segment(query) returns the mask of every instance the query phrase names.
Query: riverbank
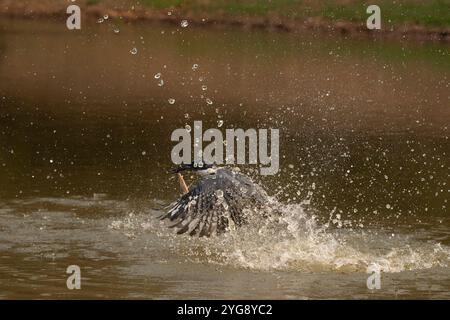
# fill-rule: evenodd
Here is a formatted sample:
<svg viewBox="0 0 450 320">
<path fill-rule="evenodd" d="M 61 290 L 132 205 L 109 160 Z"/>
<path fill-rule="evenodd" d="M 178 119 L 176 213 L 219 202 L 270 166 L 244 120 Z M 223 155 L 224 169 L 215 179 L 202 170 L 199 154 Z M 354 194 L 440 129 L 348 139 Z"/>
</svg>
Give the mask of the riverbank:
<svg viewBox="0 0 450 320">
<path fill-rule="evenodd" d="M 114 20 L 119 24 L 128 22 L 143 21 L 163 23 L 179 24 L 183 20 L 187 20 L 190 25 L 214 27 L 232 27 L 252 28 L 291 32 L 306 32 L 310 31 L 341 34 L 345 36 L 355 36 L 439 41 L 450 42 L 450 22 L 449 11 L 450 4 L 440 0 L 434 0 L 420 6 L 400 2 L 397 6 L 387 2 L 380 6 L 382 11 L 382 30 L 367 30 L 364 20 L 369 16 L 365 12 L 365 6 L 352 0 L 348 1 L 338 0 L 331 5 L 325 0 L 321 5 L 306 1 L 301 4 L 294 1 L 274 0 L 263 5 L 258 1 L 221 1 L 213 2 L 208 0 L 183 2 L 178 0 L 162 0 L 154 1 L 94 0 L 62 1 L 48 0 L 37 1 L 23 0 L 19 1 L 5 0 L 0 5 L 0 16 L 18 18 L 61 18 L 66 17 L 66 9 L 69 4 L 76 4 L 80 6 L 84 15 L 88 19 L 99 19 L 105 15 Z"/>
</svg>

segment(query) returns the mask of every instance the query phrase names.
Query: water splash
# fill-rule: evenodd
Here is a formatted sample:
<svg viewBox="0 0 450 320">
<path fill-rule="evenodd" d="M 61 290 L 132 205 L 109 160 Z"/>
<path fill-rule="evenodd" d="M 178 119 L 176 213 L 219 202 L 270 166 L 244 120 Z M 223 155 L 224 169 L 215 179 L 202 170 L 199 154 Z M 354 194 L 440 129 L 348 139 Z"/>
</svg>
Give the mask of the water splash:
<svg viewBox="0 0 450 320">
<path fill-rule="evenodd" d="M 145 222 L 138 220 L 133 224 L 115 221 L 115 225 L 126 225 L 127 233 L 132 229 L 145 227 L 147 232 L 152 231 L 169 241 L 161 241 L 172 243 L 172 248 L 177 254 L 182 255 L 195 262 L 216 264 L 254 270 L 268 271 L 275 270 L 309 272 L 365 272 L 369 266 L 377 266 L 383 272 L 395 273 L 410 270 L 418 270 L 436 267 L 448 267 L 450 259 L 450 248 L 438 243 L 427 243 L 412 239 L 410 235 L 400 235 L 393 238 L 387 233 L 362 229 L 358 230 L 346 228 L 339 229 L 330 224 L 319 224 L 317 218 L 306 210 L 305 203 L 284 205 L 271 198 L 269 211 L 274 209 L 280 214 L 269 215 L 268 211 L 253 213 L 248 211 L 249 224 L 232 230 L 220 236 L 208 238 L 198 238 L 176 235 L 161 222 L 151 218 Z"/>
</svg>

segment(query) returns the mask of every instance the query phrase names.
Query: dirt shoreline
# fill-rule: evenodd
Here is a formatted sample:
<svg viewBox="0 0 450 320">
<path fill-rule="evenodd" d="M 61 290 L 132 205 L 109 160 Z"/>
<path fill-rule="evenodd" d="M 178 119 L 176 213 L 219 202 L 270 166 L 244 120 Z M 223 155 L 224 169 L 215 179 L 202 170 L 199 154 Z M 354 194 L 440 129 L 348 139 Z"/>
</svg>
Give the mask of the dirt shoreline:
<svg viewBox="0 0 450 320">
<path fill-rule="evenodd" d="M 238 27 L 250 29 L 263 29 L 273 31 L 296 32 L 310 32 L 338 34 L 351 37 L 388 38 L 407 40 L 450 42 L 450 28 L 430 28 L 418 25 L 411 25 L 394 26 L 378 30 L 368 30 L 364 24 L 347 21 L 332 21 L 319 17 L 311 17 L 303 20 L 285 19 L 275 15 L 261 17 L 253 16 L 239 16 L 216 13 L 212 14 L 206 13 L 179 11 L 175 8 L 170 10 L 172 14 L 168 15 L 168 10 L 145 9 L 139 8 L 132 10 L 126 10 L 106 8 L 100 5 L 82 7 L 83 15 L 89 19 L 98 19 L 107 14 L 112 19 L 119 19 L 124 22 L 149 21 L 147 22 L 167 23 L 179 25 L 182 20 L 187 20 L 190 25 L 209 27 Z M 67 17 L 65 5 L 31 7 L 11 2 L 0 6 L 0 17 L 28 19 L 41 18 L 59 18 L 63 19 Z"/>
</svg>

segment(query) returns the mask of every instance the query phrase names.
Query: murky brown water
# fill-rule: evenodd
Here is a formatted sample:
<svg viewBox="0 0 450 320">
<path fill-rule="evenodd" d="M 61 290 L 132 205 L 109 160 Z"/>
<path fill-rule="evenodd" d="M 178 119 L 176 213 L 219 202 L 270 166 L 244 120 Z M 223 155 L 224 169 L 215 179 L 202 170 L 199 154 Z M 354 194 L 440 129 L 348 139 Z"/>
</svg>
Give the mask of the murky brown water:
<svg viewBox="0 0 450 320">
<path fill-rule="evenodd" d="M 119 24 L 120 32 L 116 35 L 113 21 L 85 25 L 81 32 L 68 32 L 63 22 L 1 20 L 0 29 L 0 298 L 450 298 L 449 137 L 450 110 L 449 101 L 450 54 L 448 45 L 351 40 L 243 30 L 211 30 L 142 24 L 131 26 Z M 194 239 L 175 235 L 154 217 L 161 213 L 159 208 L 178 197 L 177 183 L 167 171 L 170 167 L 171 131 L 196 120 L 203 120 L 205 128 L 216 127 L 219 120 L 224 120 L 223 128 L 279 128 L 281 133 L 281 174 L 271 177 L 254 177 L 283 205 L 283 222 L 275 225 L 265 221 L 214 239 Z M 66 266 L 74 264 L 81 266 L 83 288 L 77 292 L 66 289 Z M 366 267 L 375 263 L 384 270 L 380 290 L 371 291 L 366 288 Z M 242 168 L 252 175 L 253 168 Z M 162 77 L 165 85 L 157 86 Z"/>
</svg>

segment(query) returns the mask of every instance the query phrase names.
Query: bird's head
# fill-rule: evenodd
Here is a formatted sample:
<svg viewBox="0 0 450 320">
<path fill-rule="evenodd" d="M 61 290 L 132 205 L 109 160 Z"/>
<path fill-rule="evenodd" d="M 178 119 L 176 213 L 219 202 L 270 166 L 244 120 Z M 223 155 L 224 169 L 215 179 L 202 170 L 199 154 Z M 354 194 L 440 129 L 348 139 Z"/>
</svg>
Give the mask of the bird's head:
<svg viewBox="0 0 450 320">
<path fill-rule="evenodd" d="M 187 164 L 182 164 L 175 168 L 170 171 L 173 173 L 180 173 L 184 171 L 191 171 L 196 173 L 202 175 L 214 174 L 218 168 L 216 165 L 212 164 L 208 164 L 192 162 L 193 163 Z"/>
</svg>

